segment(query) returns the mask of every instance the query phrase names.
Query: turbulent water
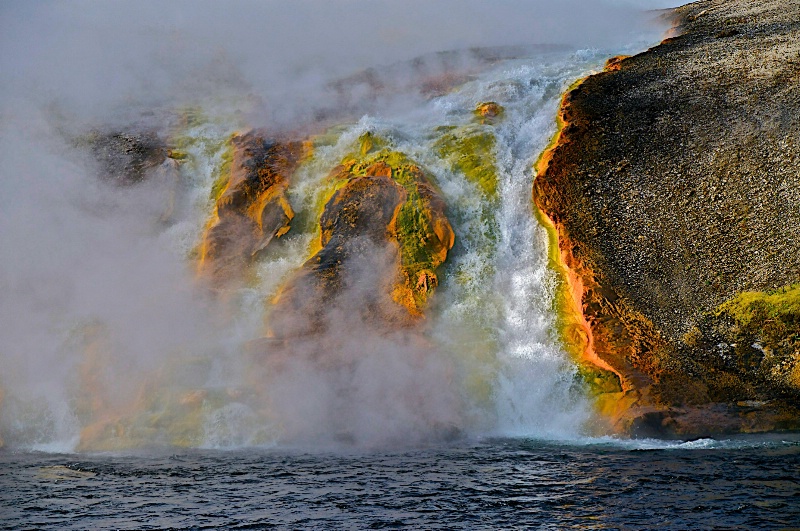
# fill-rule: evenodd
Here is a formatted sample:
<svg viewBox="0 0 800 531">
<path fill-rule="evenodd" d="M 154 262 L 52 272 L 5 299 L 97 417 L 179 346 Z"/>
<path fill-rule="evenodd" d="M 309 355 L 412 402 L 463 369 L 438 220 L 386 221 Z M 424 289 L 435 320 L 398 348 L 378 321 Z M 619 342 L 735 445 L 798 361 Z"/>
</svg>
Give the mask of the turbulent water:
<svg viewBox="0 0 800 531">
<path fill-rule="evenodd" d="M 165 176 L 153 185 L 117 190 L 101 185 L 76 208 L 75 243 L 112 253 L 64 288 L 79 302 L 52 308 L 45 337 L 28 336 L 8 350 L 26 370 L 4 379 L 0 434 L 10 447 L 42 449 L 117 449 L 169 444 L 210 448 L 232 448 L 311 440 L 325 444 L 346 439 L 363 446 L 415 444 L 444 437 L 488 434 L 569 438 L 581 435 L 591 419 L 591 409 L 557 336 L 553 303 L 556 275 L 548 268 L 547 235 L 535 220 L 531 205 L 532 165 L 555 131 L 555 114 L 563 91 L 575 79 L 602 66 L 607 51 L 548 52 L 500 63 L 446 95 L 380 115 L 366 114 L 356 123 L 337 126 L 315 140 L 314 156 L 300 166 L 287 193 L 297 215 L 288 234 L 270 245 L 243 286 L 209 298 L 190 286 L 191 265 L 212 208 L 208 198 L 230 134 L 243 126 L 222 105 L 194 111 L 186 125 L 170 131 L 187 153 L 186 162 L 161 168 L 178 185 L 164 191 Z M 307 258 L 311 240 L 319 237 L 314 213 L 327 192 L 326 176 L 356 145 L 366 131 L 381 138 L 426 168 L 445 199 L 456 237 L 424 328 L 425 346 L 413 346 L 414 337 L 351 336 L 349 324 L 318 339 L 328 349 L 344 351 L 352 363 L 348 372 L 308 364 L 253 382 L 252 360 L 245 353 L 248 341 L 264 336 L 269 301 Z M 438 154 L 437 145 L 443 133 L 461 128 L 493 135 L 498 195 L 490 198 Z M 493 126 L 476 126 L 473 109 L 481 101 L 495 101 L 504 107 L 503 119 Z M 137 264 L 123 278 L 108 272 L 128 267 L 129 256 L 112 254 L 122 243 Z M 165 262 L 174 277 L 183 262 L 187 278 L 158 277 Z M 51 275 L 72 275 L 68 265 L 55 265 Z M 139 232 L 131 243 L 130 227 Z M 27 349 L 40 354 L 25 358 Z"/>
<path fill-rule="evenodd" d="M 304 450 L 193 451 L 176 453 L 121 455 L 80 455 L 0 453 L 0 518 L 8 528 L 115 529 L 211 528 L 246 529 L 271 528 L 362 529 L 398 528 L 457 529 L 537 528 L 544 529 L 795 529 L 800 519 L 800 438 L 781 437 L 719 441 L 701 440 L 686 443 L 586 441 L 581 445 L 549 443 L 523 439 L 497 439 L 394 453 L 309 453 Z"/>
</svg>

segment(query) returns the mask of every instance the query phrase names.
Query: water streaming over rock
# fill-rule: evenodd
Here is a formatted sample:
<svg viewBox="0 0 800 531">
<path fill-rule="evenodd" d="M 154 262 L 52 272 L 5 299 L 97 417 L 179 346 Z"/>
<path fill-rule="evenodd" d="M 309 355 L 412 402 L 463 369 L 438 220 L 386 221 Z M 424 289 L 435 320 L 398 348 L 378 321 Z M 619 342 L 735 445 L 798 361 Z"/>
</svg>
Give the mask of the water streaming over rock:
<svg viewBox="0 0 800 531">
<path fill-rule="evenodd" d="M 48 386 L 30 386 L 31 374 L 16 380 L 4 377 L 0 434 L 12 447 L 114 449 L 153 445 L 172 445 L 222 448 L 275 444 L 296 438 L 374 445 L 483 434 L 522 435 L 548 438 L 580 437 L 593 414 L 572 364 L 559 341 L 553 299 L 557 277 L 548 267 L 547 233 L 535 220 L 530 196 L 534 162 L 555 132 L 554 117 L 563 91 L 573 80 L 600 66 L 608 54 L 595 50 L 578 52 L 553 51 L 501 62 L 449 93 L 432 99 L 411 110 L 365 115 L 355 123 L 338 126 L 313 139 L 313 153 L 296 171 L 286 195 L 296 214 L 291 230 L 262 253 L 242 284 L 214 292 L 174 295 L 167 301 L 179 313 L 186 304 L 200 304 L 190 324 L 161 342 L 148 343 L 146 334 L 134 345 L 119 345 L 118 323 L 96 312 L 69 312 L 59 323 L 62 344 L 54 347 L 63 369 Z M 331 192 L 327 176 L 367 133 L 380 137 L 428 171 L 444 199 L 457 241 L 439 275 L 440 285 L 428 309 L 421 341 L 401 333 L 385 336 L 344 329 L 321 340 L 322 344 L 348 351 L 346 369 L 302 365 L 284 373 L 255 367 L 247 347 L 269 329 L 269 303 L 309 256 L 309 249 L 318 234 L 318 211 Z M 183 151 L 180 164 L 168 158 L 163 167 L 174 179 L 166 215 L 159 207 L 144 210 L 142 245 L 156 242 L 192 273 L 212 206 L 208 200 L 224 158 L 228 137 L 243 124 L 224 112 L 192 112 L 170 133 Z M 479 142 L 494 182 L 472 181 L 451 144 L 464 138 Z M 110 191 L 126 216 L 165 190 L 155 186 L 155 194 L 132 190 Z M 479 120 L 473 110 L 481 102 L 496 102 L 502 115 Z M 131 361 L 120 352 L 135 356 L 146 349 L 145 361 Z M 174 314 L 164 314 L 163 327 L 174 325 Z"/>
</svg>

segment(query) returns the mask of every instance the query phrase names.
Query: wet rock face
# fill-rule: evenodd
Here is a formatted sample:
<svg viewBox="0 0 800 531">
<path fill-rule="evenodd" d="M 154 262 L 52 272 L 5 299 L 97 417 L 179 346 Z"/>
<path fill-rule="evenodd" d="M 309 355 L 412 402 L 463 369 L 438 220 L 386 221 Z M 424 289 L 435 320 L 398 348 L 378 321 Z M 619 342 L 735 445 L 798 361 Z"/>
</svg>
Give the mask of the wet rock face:
<svg viewBox="0 0 800 531">
<path fill-rule="evenodd" d="M 694 3 L 676 10 L 679 35 L 635 57 L 614 59 L 605 72 L 588 78 L 564 98 L 562 139 L 545 171 L 537 176 L 533 198 L 558 227 L 562 251 L 568 251 L 584 283 L 583 310 L 591 326 L 598 355 L 624 374 L 637 390 L 637 407 L 675 408 L 673 417 L 687 414 L 678 408 L 712 403 L 765 402 L 800 403 L 800 394 L 763 376 L 767 371 L 751 343 L 745 348 L 740 340 L 755 340 L 765 334 L 754 329 L 746 333 L 732 319 L 706 317 L 726 301 L 745 291 L 765 293 L 800 281 L 800 206 L 800 43 L 800 5 L 794 2 L 741 0 L 723 2 L 715 0 Z M 798 359 L 788 342 L 780 352 L 787 365 L 781 374 L 792 374 Z M 665 422 L 665 428 L 689 431 L 692 422 Z M 749 425 L 732 413 L 741 430 Z M 747 415 L 758 416 L 757 407 Z"/>
<path fill-rule="evenodd" d="M 398 209 L 406 197 L 405 190 L 387 176 L 367 176 L 354 178 L 343 188 L 337 191 L 327 205 L 320 219 L 321 233 L 321 243 L 324 250 L 336 260 L 345 259 L 353 250 L 345 248 L 346 243 L 357 238 L 376 245 L 387 240 L 389 227 Z"/>
<path fill-rule="evenodd" d="M 219 198 L 218 205 L 219 209 L 244 212 L 258 201 L 266 193 L 271 192 L 275 194 L 288 186 L 288 174 L 294 167 L 298 158 L 297 146 L 271 140 L 262 132 L 252 131 L 241 135 L 234 136 L 231 140 L 233 147 L 233 161 L 227 186 Z"/>
<path fill-rule="evenodd" d="M 204 238 L 202 257 L 202 269 L 219 285 L 238 279 L 242 273 L 242 269 L 257 253 L 265 248 L 275 237 L 279 237 L 289 230 L 294 213 L 285 196 L 290 177 L 302 155 L 301 143 L 295 142 L 280 142 L 269 140 L 262 132 L 253 131 L 235 136 L 231 139 L 232 161 L 223 167 L 218 185 L 219 195 L 216 201 L 216 218 L 211 224 Z"/>
<path fill-rule="evenodd" d="M 405 308 L 411 317 L 421 317 L 428 300 L 438 284 L 437 268 L 446 260 L 448 252 L 453 247 L 455 235 L 446 215 L 446 205 L 423 169 L 399 152 L 384 149 L 372 153 L 361 148 L 365 156 L 360 160 L 352 159 L 344 161 L 351 175 L 359 176 L 372 174 L 388 176 L 405 191 L 405 197 L 387 229 L 390 240 L 396 243 L 400 252 L 400 267 L 399 278 L 392 290 L 392 299 Z"/>
<path fill-rule="evenodd" d="M 343 165 L 333 171 L 330 178 L 345 182 L 328 200 L 320 217 L 320 249 L 282 291 L 269 319 L 271 335 L 279 338 L 320 333 L 346 319 L 342 312 L 360 313 L 359 323 L 385 330 L 412 325 L 421 317 L 425 302 L 437 285 L 436 268 L 443 263 L 454 240 L 452 229 L 445 215 L 445 205 L 421 169 L 399 153 L 383 150 L 369 154 L 371 147 L 365 147 L 362 159 L 346 159 Z"/>
<path fill-rule="evenodd" d="M 112 182 L 123 185 L 130 185 L 143 181 L 146 177 L 148 171 L 162 164 L 167 157 L 167 150 L 163 141 L 153 132 L 118 131 L 107 133 L 96 132 L 90 135 L 88 140 L 91 152 L 100 165 L 100 172 L 102 177 Z"/>
<path fill-rule="evenodd" d="M 324 331 L 342 317 L 336 314 L 338 309 L 364 314 L 360 322 L 391 321 L 403 320 L 402 309 L 390 297 L 391 287 L 397 280 L 400 257 L 399 249 L 389 239 L 389 226 L 406 197 L 404 189 L 385 176 L 354 177 L 329 200 L 320 219 L 322 249 L 311 258 L 283 291 L 270 319 L 272 334 L 281 337 L 313 334 Z"/>
</svg>

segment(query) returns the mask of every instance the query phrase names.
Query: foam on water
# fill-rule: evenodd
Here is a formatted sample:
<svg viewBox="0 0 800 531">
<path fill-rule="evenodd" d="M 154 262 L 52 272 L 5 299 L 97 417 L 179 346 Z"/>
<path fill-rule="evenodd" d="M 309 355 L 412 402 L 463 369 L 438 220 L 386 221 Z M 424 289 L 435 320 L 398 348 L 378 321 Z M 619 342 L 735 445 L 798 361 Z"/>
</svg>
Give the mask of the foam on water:
<svg viewBox="0 0 800 531">
<path fill-rule="evenodd" d="M 589 437 L 577 437 L 569 439 L 549 439 L 545 441 L 539 440 L 535 444 L 551 444 L 574 448 L 601 449 L 639 451 L 672 451 L 731 450 L 745 449 L 793 447 L 800 445 L 800 437 L 796 434 L 749 434 L 733 436 L 719 439 L 710 437 L 686 440 L 670 440 L 649 438 L 635 439 L 624 438 L 613 436 Z"/>
</svg>

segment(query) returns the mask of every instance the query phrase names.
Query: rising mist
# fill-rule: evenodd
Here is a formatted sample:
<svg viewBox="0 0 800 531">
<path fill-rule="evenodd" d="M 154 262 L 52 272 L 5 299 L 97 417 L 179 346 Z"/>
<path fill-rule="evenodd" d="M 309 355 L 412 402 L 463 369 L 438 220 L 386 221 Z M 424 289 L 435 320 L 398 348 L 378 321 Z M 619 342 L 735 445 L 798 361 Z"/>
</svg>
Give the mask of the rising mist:
<svg viewBox="0 0 800 531">
<path fill-rule="evenodd" d="M 316 121 L 340 119 L 343 80 L 356 79 L 367 68 L 375 68 L 385 89 L 376 97 L 347 92 L 347 119 L 358 121 L 364 113 L 386 121 L 420 107 L 430 97 L 407 83 L 421 63 L 431 76 L 451 68 L 471 74 L 485 68 L 474 48 L 550 46 L 560 50 L 617 50 L 632 42 L 653 42 L 665 28 L 655 16 L 622 2 L 340 1 L 306 1 L 286 2 L 6 2 L 0 8 L 0 173 L 0 406 L 0 436 L 8 445 L 74 447 L 87 424 L 114 430 L 114 421 L 161 394 L 165 404 L 191 405 L 192 400 L 218 401 L 221 405 L 205 422 L 205 443 L 220 446 L 271 443 L 275 438 L 307 442 L 339 440 L 369 445 L 419 443 L 492 428 L 495 418 L 476 418 L 458 387 L 467 378 L 453 356 L 414 334 L 374 330 L 349 310 L 363 301 L 357 287 L 346 291 L 329 315 L 328 333 L 318 339 L 268 347 L 287 359 L 281 378 L 252 372 L 245 344 L 265 334 L 262 316 L 265 295 L 248 286 L 234 296 L 221 297 L 198 277 L 188 259 L 204 228 L 184 175 L 170 159 L 157 169 L 161 176 L 132 187 L 113 186 L 103 175 L 103 167 L 80 143 L 92 131 L 147 130 L 166 137 L 178 108 L 199 107 L 240 127 L 258 127 L 277 132 L 304 130 Z M 164 433 L 186 419 L 165 414 L 164 428 L 134 433 L 132 445 L 172 443 Z M 333 352 L 338 370 L 308 361 Z M 578 424 L 586 415 L 582 410 L 573 417 Z M 441 51 L 456 51 L 443 61 Z"/>
</svg>

